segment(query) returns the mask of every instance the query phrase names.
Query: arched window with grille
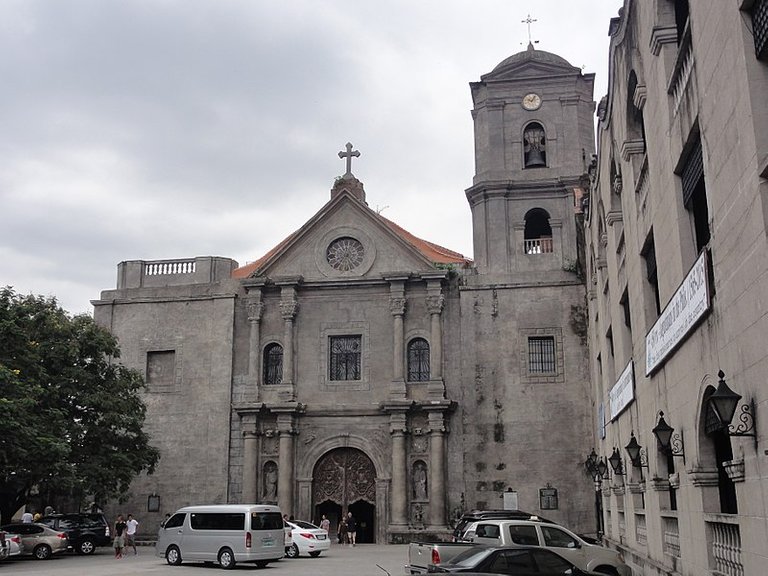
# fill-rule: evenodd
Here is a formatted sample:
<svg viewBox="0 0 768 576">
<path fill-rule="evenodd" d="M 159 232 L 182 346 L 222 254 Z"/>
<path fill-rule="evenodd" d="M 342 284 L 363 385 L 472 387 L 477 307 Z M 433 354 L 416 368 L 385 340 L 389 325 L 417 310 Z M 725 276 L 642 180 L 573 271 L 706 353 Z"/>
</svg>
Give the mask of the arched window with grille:
<svg viewBox="0 0 768 576">
<path fill-rule="evenodd" d="M 413 338 L 408 345 L 408 381 L 413 382 L 429 381 L 430 377 L 430 350 L 428 342 L 422 338 Z"/>
<path fill-rule="evenodd" d="M 549 222 L 550 216 L 546 210 L 539 208 L 535 208 L 528 211 L 525 216 L 524 243 L 525 254 L 530 254 L 553 253 L 553 248 L 552 231 Z"/>
<path fill-rule="evenodd" d="M 547 167 L 547 143 L 546 134 L 543 126 L 537 122 L 531 122 L 525 127 L 523 135 L 524 168 Z"/>
<path fill-rule="evenodd" d="M 263 373 L 264 371 L 263 382 L 266 385 L 273 385 L 282 383 L 283 361 L 283 349 L 281 345 L 277 343 L 271 343 L 265 347 L 264 352 Z"/>
</svg>

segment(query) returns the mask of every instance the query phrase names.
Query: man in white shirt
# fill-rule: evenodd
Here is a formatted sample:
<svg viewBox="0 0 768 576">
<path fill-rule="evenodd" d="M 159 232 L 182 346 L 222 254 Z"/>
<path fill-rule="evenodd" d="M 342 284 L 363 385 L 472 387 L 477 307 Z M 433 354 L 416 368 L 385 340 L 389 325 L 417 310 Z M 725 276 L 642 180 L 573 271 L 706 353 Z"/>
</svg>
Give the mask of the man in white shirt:
<svg viewBox="0 0 768 576">
<path fill-rule="evenodd" d="M 128 514 L 126 524 L 126 538 L 125 547 L 132 546 L 134 551 L 135 556 L 137 553 L 137 549 L 135 543 L 135 537 L 137 528 L 139 524 L 138 521 L 133 518 L 132 514 Z"/>
<path fill-rule="evenodd" d="M 22 523 L 32 523 L 33 521 L 33 515 L 31 512 L 27 511 L 22 514 L 22 515 L 21 519 Z"/>
</svg>

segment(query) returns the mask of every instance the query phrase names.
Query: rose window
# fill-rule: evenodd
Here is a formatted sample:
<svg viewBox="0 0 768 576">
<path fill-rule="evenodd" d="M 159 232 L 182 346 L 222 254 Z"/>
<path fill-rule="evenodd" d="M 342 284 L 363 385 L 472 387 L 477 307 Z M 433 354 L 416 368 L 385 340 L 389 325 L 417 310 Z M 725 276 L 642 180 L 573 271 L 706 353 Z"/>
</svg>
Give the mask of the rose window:
<svg viewBox="0 0 768 576">
<path fill-rule="evenodd" d="M 364 258 L 364 246 L 357 240 L 350 237 L 344 237 L 335 240 L 330 244 L 325 255 L 330 266 L 336 270 L 343 272 L 348 272 L 358 267 L 362 262 Z"/>
</svg>

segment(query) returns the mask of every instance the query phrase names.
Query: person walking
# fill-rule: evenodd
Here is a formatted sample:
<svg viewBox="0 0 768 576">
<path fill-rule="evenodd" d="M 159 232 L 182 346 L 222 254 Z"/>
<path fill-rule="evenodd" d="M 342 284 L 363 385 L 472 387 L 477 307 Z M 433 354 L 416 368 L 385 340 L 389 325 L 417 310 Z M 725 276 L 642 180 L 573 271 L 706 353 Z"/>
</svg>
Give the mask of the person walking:
<svg viewBox="0 0 768 576">
<path fill-rule="evenodd" d="M 123 559 L 124 537 L 124 532 L 126 531 L 127 525 L 122 515 L 118 515 L 115 523 L 114 530 L 115 537 L 114 538 L 115 559 Z"/>
<path fill-rule="evenodd" d="M 350 545 L 350 546 L 354 547 L 356 543 L 356 522 L 351 512 L 349 512 L 347 518 L 346 522 L 347 526 L 347 533 Z"/>
<path fill-rule="evenodd" d="M 139 525 L 138 521 L 133 518 L 132 514 L 128 514 L 126 524 L 126 530 L 125 547 L 132 546 L 134 551 L 134 554 L 137 555 L 137 550 L 135 542 L 135 538 L 137 530 L 138 525 Z"/>
<path fill-rule="evenodd" d="M 322 515 L 322 518 L 320 522 L 319 527 L 329 533 L 330 533 L 330 522 L 327 518 L 326 515 Z"/>
<path fill-rule="evenodd" d="M 337 527 L 337 531 L 338 543 L 344 545 L 347 541 L 347 525 L 345 520 L 343 516 L 342 516 L 339 522 Z"/>
<path fill-rule="evenodd" d="M 22 523 L 27 524 L 33 523 L 33 515 L 30 511 L 25 511 L 22 515 L 21 519 Z"/>
</svg>

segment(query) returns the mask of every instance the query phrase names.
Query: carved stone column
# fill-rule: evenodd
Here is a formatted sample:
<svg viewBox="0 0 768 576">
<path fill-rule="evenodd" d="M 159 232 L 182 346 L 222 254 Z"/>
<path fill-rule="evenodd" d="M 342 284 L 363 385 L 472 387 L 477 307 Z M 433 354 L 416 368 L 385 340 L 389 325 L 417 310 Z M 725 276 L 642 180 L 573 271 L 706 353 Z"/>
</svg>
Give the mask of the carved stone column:
<svg viewBox="0 0 768 576">
<path fill-rule="evenodd" d="M 446 525 L 445 500 L 446 496 L 445 441 L 445 435 L 444 416 L 442 412 L 430 411 L 428 417 L 430 432 L 430 459 L 429 482 L 430 489 L 429 496 L 429 527 L 433 529 L 443 529 Z"/>
<path fill-rule="evenodd" d="M 294 508 L 293 488 L 294 478 L 294 437 L 296 433 L 292 416 L 288 414 L 280 414 L 277 419 L 279 439 L 279 463 L 278 486 L 278 504 L 284 514 L 292 515 L 295 513 Z"/>
<path fill-rule="evenodd" d="M 441 321 L 441 315 L 444 304 L 444 296 L 440 294 L 427 295 L 427 307 L 431 317 L 431 334 L 430 351 L 431 355 L 430 364 L 430 376 L 432 380 L 442 380 L 442 363 L 443 351 Z"/>
<path fill-rule="evenodd" d="M 390 282 L 390 310 L 393 317 L 393 348 L 392 381 L 390 385 L 390 400 L 401 400 L 406 398 L 407 394 L 404 375 L 404 326 L 403 319 L 406 311 L 405 282 L 409 276 L 406 275 L 386 276 L 386 280 Z"/>
<path fill-rule="evenodd" d="M 258 435 L 257 418 L 255 414 L 242 414 L 243 451 L 242 492 L 242 503 L 256 503 L 258 500 L 257 487 L 258 489 Z"/>
<path fill-rule="evenodd" d="M 259 369 L 260 359 L 260 323 L 264 308 L 264 304 L 261 301 L 261 294 L 258 292 L 258 297 L 249 300 L 247 305 L 248 319 L 250 325 L 249 344 L 249 378 L 257 390 L 260 383 L 260 373 Z"/>
<path fill-rule="evenodd" d="M 407 432 L 406 423 L 406 416 L 404 412 L 390 414 L 390 430 L 392 441 L 391 521 L 392 529 L 399 530 L 407 528 L 407 497 L 408 493 L 407 482 L 406 436 Z"/>
<path fill-rule="evenodd" d="M 392 398 L 405 398 L 406 394 L 404 374 L 404 331 L 403 318 L 406 307 L 406 302 L 405 298 L 390 298 L 390 309 L 393 316 L 393 384 L 390 390 Z"/>
<path fill-rule="evenodd" d="M 299 306 L 296 296 L 296 285 L 290 285 L 281 287 L 281 300 L 280 304 L 281 314 L 284 321 L 283 352 L 283 367 L 281 400 L 286 401 L 293 401 L 295 398 L 294 377 L 295 373 L 294 350 L 294 320 L 297 314 Z"/>
</svg>

